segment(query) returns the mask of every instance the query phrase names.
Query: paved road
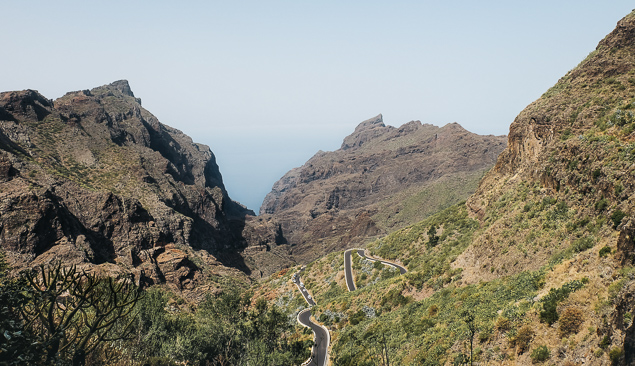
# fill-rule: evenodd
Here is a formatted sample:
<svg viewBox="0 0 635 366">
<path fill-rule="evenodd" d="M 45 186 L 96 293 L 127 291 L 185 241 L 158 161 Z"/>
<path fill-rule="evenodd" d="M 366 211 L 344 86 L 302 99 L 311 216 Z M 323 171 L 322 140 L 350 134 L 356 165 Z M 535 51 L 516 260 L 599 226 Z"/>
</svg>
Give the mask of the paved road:
<svg viewBox="0 0 635 366">
<path fill-rule="evenodd" d="M 310 295 L 304 286 L 300 278 L 300 274 L 304 271 L 304 266 L 300 271 L 292 276 L 292 280 L 295 285 L 297 286 L 304 298 L 307 303 L 311 306 L 315 306 L 316 304 L 314 300 Z"/>
<path fill-rule="evenodd" d="M 327 353 L 330 340 L 330 336 L 327 329 L 317 324 L 312 322 L 310 318 L 311 314 L 310 309 L 306 309 L 298 314 L 298 322 L 303 325 L 312 329 L 314 333 L 314 341 L 315 343 L 312 350 L 311 359 L 310 363 L 306 363 L 303 365 L 314 366 L 327 366 Z"/>
<path fill-rule="evenodd" d="M 359 256 L 366 259 L 370 261 L 378 261 L 387 265 L 389 265 L 399 269 L 401 274 L 405 274 L 408 270 L 406 268 L 398 264 L 380 259 L 367 257 L 363 249 L 350 249 L 345 251 L 344 255 L 345 257 L 345 277 L 347 286 L 349 291 L 353 291 L 356 290 L 352 270 L 352 262 L 351 255 L 352 251 L 356 251 Z"/>
<path fill-rule="evenodd" d="M 408 270 L 404 267 L 395 263 L 380 259 L 376 258 L 367 257 L 365 254 L 364 250 L 358 249 L 357 251 L 358 253 L 361 257 L 371 261 L 378 261 L 387 265 L 392 266 L 400 270 L 400 274 L 405 274 Z"/>
<path fill-rule="evenodd" d="M 356 289 L 352 272 L 351 257 L 351 253 L 354 249 L 348 249 L 350 250 L 346 250 L 344 254 L 345 258 L 345 277 L 348 290 L 348 291 L 352 291 L 356 290 Z"/>
<path fill-rule="evenodd" d="M 326 366 L 328 359 L 328 349 L 330 341 L 330 334 L 326 328 L 311 321 L 311 313 L 310 308 L 304 310 L 299 313 L 297 319 L 300 324 L 311 329 L 314 334 L 314 345 L 312 349 L 310 360 L 304 363 L 303 366 Z M 304 270 L 304 266 L 301 270 L 292 276 L 292 281 L 298 288 L 302 294 L 305 300 L 311 307 L 316 305 L 315 301 L 310 295 L 299 277 Z"/>
</svg>

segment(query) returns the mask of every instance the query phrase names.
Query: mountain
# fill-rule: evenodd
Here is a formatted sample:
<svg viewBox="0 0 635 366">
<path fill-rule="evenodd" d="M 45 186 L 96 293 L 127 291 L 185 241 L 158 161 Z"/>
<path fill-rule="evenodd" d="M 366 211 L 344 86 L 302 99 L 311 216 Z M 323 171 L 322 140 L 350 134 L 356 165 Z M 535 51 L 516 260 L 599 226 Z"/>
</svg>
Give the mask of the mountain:
<svg viewBox="0 0 635 366">
<path fill-rule="evenodd" d="M 358 124 L 354 132 L 344 140 L 340 149 L 332 152 L 319 152 L 301 167 L 293 169 L 275 183 L 272 190 L 266 197 L 260 210 L 261 214 L 271 215 L 280 223 L 285 237 L 293 246 L 294 257 L 304 262 L 312 260 L 331 251 L 367 242 L 371 239 L 416 222 L 441 209 L 466 199 L 473 192 L 484 173 L 493 166 L 496 158 L 505 146 L 505 136 L 481 136 L 468 132 L 456 123 L 440 127 L 413 121 L 397 128 L 384 125 L 382 114 Z"/>
<path fill-rule="evenodd" d="M 635 365 L 635 202 L 635 11 L 619 21 L 616 28 L 600 42 L 592 53 L 534 102 L 521 111 L 511 125 L 507 146 L 469 199 L 365 245 L 370 254 L 407 266 L 406 275 L 353 255 L 353 273 L 357 290 L 349 293 L 344 274 L 344 252 L 334 252 L 307 265 L 302 272 L 303 283 L 318 305 L 312 314 L 329 328 L 333 341 L 331 357 L 334 363 L 357 365 L 372 363 L 377 353 L 400 365 L 498 364 L 513 365 L 543 364 L 564 365 Z M 287 300 L 289 287 L 282 272 L 280 278 L 270 280 L 261 292 L 273 298 Z M 288 300 L 294 306 L 298 301 L 293 297 Z"/>
<path fill-rule="evenodd" d="M 255 217 L 252 211 L 231 200 L 224 185 L 214 155 L 207 146 L 196 143 L 182 132 L 161 123 L 141 105 L 141 100 L 135 97 L 127 81 L 122 80 L 101 87 L 69 93 L 53 101 L 32 90 L 0 93 L 0 243 L 17 269 L 56 260 L 111 272 L 130 272 L 139 282 L 150 284 L 167 282 L 179 288 L 193 289 L 207 274 L 221 272 L 240 277 L 244 274 L 260 275 L 257 263 L 267 250 L 277 251 L 281 241 L 276 224 Z M 279 267 L 289 263 L 279 259 Z"/>
<path fill-rule="evenodd" d="M 632 218 L 634 207 L 631 198 L 635 192 L 634 166 L 635 156 L 635 26 L 635 18 L 632 13 L 618 23 L 616 29 L 604 38 L 593 52 L 575 68 L 564 76 L 538 100 L 532 103 L 518 115 L 510 127 L 508 146 L 499 157 L 495 166 L 484 178 L 476 192 L 467 202 L 470 213 L 479 220 L 492 223 L 492 231 L 499 233 L 508 230 L 510 222 L 535 211 L 540 204 L 545 208 L 551 207 L 550 202 L 561 204 L 553 216 L 557 220 L 547 223 L 547 229 L 556 229 L 560 221 L 577 220 L 566 234 L 582 229 L 577 235 L 587 236 L 595 242 L 604 240 L 613 241 L 608 232 L 598 235 L 590 232 L 587 221 L 597 219 L 606 221 L 603 226 L 619 232 L 619 247 L 625 264 L 634 254 L 632 243 L 628 243 L 635 233 Z M 562 248 L 579 238 L 566 236 L 559 243 L 549 240 L 549 245 L 537 250 L 533 258 L 513 271 L 536 268 L 544 263 L 552 252 Z M 493 260 L 479 248 L 475 247 L 463 257 L 469 262 L 508 267 L 514 256 L 498 257 Z M 521 228 L 512 234 L 518 243 L 536 240 L 528 238 L 530 230 Z M 482 247 L 497 251 L 497 244 L 485 239 Z M 522 206 L 515 209 L 507 203 L 503 210 L 502 201 L 522 202 Z M 483 270 L 475 270 L 474 276 L 481 278 L 486 275 Z"/>
</svg>

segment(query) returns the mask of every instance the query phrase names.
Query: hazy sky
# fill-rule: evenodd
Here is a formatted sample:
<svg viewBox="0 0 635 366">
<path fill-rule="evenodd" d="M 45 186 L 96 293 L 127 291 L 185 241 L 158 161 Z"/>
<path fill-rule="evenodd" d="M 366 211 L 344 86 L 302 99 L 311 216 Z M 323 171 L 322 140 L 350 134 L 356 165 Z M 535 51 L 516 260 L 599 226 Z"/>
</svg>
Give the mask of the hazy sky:
<svg viewBox="0 0 635 366">
<path fill-rule="evenodd" d="M 143 106 L 165 123 L 186 132 L 197 142 L 208 144 L 215 154 L 231 197 L 256 211 L 274 182 L 292 168 L 301 165 L 319 150 L 335 150 L 358 123 L 382 112 L 385 123 L 395 126 L 414 120 L 441 126 L 456 121 L 470 131 L 483 134 L 506 134 L 515 116 L 584 58 L 634 5 L 627 0 L 543 1 L 342 1 L 133 1 L 4 1 L 0 3 L 2 41 L 0 61 L 0 91 L 34 89 L 55 100 L 68 91 L 87 89 L 127 78 L 135 95 L 143 100 Z"/>
</svg>

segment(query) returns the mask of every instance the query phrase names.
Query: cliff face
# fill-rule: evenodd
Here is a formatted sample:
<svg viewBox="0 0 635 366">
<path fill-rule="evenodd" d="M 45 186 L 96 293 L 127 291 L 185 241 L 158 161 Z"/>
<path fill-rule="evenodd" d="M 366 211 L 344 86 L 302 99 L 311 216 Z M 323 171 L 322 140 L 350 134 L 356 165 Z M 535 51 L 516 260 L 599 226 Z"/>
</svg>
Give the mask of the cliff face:
<svg viewBox="0 0 635 366">
<path fill-rule="evenodd" d="M 552 254 L 585 237 L 600 241 L 602 236 L 610 236 L 610 229 L 618 229 L 620 238 L 632 238 L 634 233 L 632 219 L 634 209 L 632 197 L 635 192 L 635 106 L 635 14 L 630 14 L 618 23 L 616 29 L 604 38 L 585 60 L 559 80 L 551 89 L 521 112 L 510 126 L 508 146 L 499 157 L 495 166 L 484 178 L 475 194 L 466 203 L 473 216 L 493 224 L 480 241 L 482 245 L 473 247 L 461 259 L 472 268 L 474 278 L 488 278 L 493 275 L 486 270 L 491 266 L 497 268 L 503 267 L 517 271 L 540 268 Z M 491 256 L 490 252 L 496 252 L 502 248 L 493 238 L 506 231 L 526 213 L 535 211 L 534 207 L 548 207 L 548 200 L 559 202 L 562 219 L 576 220 L 585 225 L 572 224 L 560 241 L 534 251 L 534 256 L 517 264 L 516 255 Z M 620 239 L 617 246 L 624 263 L 631 262 L 635 252 L 632 240 Z M 519 229 L 513 234 L 518 244 L 535 241 L 535 235 L 524 229 Z M 590 227 L 586 223 L 595 217 L 601 221 Z M 521 202 L 526 207 L 515 209 L 513 203 Z M 511 250 L 523 251 L 518 245 Z M 502 201 L 508 201 L 506 207 L 501 206 Z M 606 245 L 616 245 L 611 240 Z M 526 192 L 518 198 L 518 192 Z"/>
<path fill-rule="evenodd" d="M 319 152 L 303 166 L 292 170 L 274 184 L 272 191 L 267 195 L 261 208 L 261 213 L 271 215 L 281 223 L 285 237 L 294 246 L 294 257 L 304 261 L 314 259 L 330 251 L 361 243 L 387 232 L 413 223 L 440 209 L 465 199 L 472 193 L 483 173 L 492 166 L 497 156 L 505 146 L 505 138 L 497 136 L 481 136 L 468 132 L 456 123 L 438 127 L 414 121 L 397 128 L 385 125 L 381 115 L 360 124 L 351 135 L 345 138 L 340 149 L 333 152 Z"/>
<path fill-rule="evenodd" d="M 143 108 L 125 80 L 97 88 L 69 93 L 53 102 L 33 90 L 0 93 L 0 244 L 11 256 L 18 267 L 60 258 L 66 262 L 134 272 L 138 280 L 154 283 L 167 281 L 183 287 L 200 275 L 201 266 L 233 267 L 249 273 L 256 268 L 245 263 L 245 251 L 275 245 L 275 235 L 252 229 L 252 212 L 229 198 L 213 154 L 207 146 L 195 143 L 182 132 L 160 123 L 153 115 Z M 205 258 L 200 266 L 193 263 L 193 257 Z"/>
<path fill-rule="evenodd" d="M 571 189 L 578 190 L 587 184 L 595 183 L 581 177 L 574 177 L 577 172 L 586 172 L 597 167 L 617 175 L 621 167 L 602 167 L 603 160 L 613 153 L 623 152 L 619 147 L 628 146 L 634 141 L 633 126 L 635 104 L 633 98 L 635 66 L 635 17 L 631 14 L 619 22 L 615 30 L 605 37 L 593 52 L 575 68 L 570 71 L 539 99 L 531 104 L 518 115 L 510 127 L 508 146 L 498 159 L 495 167 L 486 177 L 469 203 L 475 213 L 488 204 L 484 193 L 494 186 L 494 181 L 513 177 L 545 182 L 552 189 L 564 185 Z M 615 196 L 613 187 L 609 187 L 605 179 L 597 179 L 600 184 L 598 195 Z M 568 163 L 574 158 L 581 164 L 571 170 L 561 164 Z M 577 178 L 578 182 L 573 182 L 571 178 Z"/>
</svg>

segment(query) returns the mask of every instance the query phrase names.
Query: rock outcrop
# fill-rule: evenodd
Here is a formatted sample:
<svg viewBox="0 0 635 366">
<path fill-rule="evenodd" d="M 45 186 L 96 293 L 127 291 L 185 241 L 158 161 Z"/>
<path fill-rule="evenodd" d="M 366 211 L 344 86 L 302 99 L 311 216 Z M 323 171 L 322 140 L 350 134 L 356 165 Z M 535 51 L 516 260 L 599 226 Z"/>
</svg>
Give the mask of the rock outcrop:
<svg viewBox="0 0 635 366">
<path fill-rule="evenodd" d="M 229 198 L 213 154 L 207 146 L 195 143 L 182 132 L 161 123 L 141 105 L 125 80 L 89 90 L 71 92 L 53 102 L 33 90 L 0 93 L 0 245 L 9 255 L 17 268 L 57 259 L 92 268 L 97 266 L 134 273 L 138 281 L 150 283 L 167 282 L 181 288 L 192 287 L 192 280 L 201 276 L 201 267 L 212 267 L 231 272 L 232 267 L 248 274 L 257 269 L 250 265 L 246 249 L 264 244 L 275 247 L 281 240 L 276 238 L 276 231 L 269 233 L 248 224 L 254 213 Z"/>
<path fill-rule="evenodd" d="M 362 243 L 387 232 L 416 222 L 442 208 L 466 199 L 475 189 L 480 178 L 494 163 L 496 158 L 505 146 L 505 136 L 480 136 L 467 131 L 455 123 L 440 127 L 413 121 L 398 128 L 384 125 L 382 116 L 379 115 L 360 124 L 351 135 L 345 138 L 340 149 L 333 152 L 319 152 L 303 166 L 292 170 L 274 184 L 272 191 L 266 197 L 260 210 L 261 214 L 271 215 L 281 224 L 284 235 L 293 247 L 293 255 L 302 262 L 314 259 L 331 251 Z"/>
</svg>

